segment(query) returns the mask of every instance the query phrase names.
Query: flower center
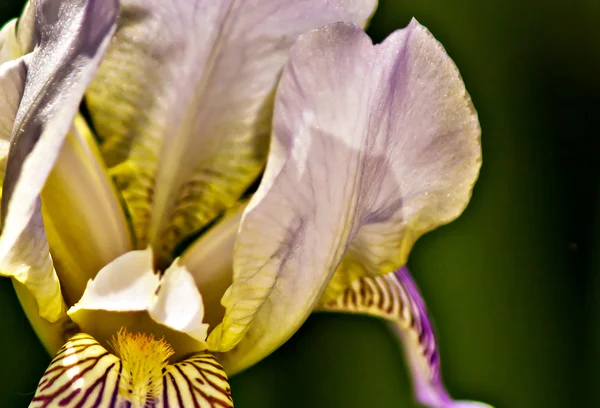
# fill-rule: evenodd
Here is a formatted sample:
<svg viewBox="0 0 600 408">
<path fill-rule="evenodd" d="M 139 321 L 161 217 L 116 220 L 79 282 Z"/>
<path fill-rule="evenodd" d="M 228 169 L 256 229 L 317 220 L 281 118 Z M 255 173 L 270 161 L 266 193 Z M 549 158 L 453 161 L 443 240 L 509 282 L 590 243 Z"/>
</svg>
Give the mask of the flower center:
<svg viewBox="0 0 600 408">
<path fill-rule="evenodd" d="M 168 363 L 168 358 L 174 354 L 174 350 L 163 338 L 157 339 L 153 335 L 140 332 L 131 333 L 122 327 L 114 337 L 112 346 L 122 362 L 122 373 L 119 383 L 119 393 L 125 398 L 137 404 L 131 408 L 151 406 L 160 396 L 162 389 L 162 379 L 164 371 Z"/>
</svg>

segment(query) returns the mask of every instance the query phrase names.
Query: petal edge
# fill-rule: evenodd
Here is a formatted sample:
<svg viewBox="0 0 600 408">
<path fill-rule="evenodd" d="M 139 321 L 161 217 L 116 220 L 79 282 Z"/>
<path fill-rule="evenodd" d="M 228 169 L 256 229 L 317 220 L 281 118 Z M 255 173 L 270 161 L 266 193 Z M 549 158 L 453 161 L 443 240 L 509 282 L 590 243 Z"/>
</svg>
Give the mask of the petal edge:
<svg viewBox="0 0 600 408">
<path fill-rule="evenodd" d="M 336 23 L 304 34 L 294 46 L 280 82 L 276 99 L 273 137 L 269 159 L 262 183 L 244 213 L 235 249 L 233 284 L 223 298 L 226 314 L 222 324 L 209 336 L 209 347 L 227 352 L 226 366 L 234 372 L 256 362 L 288 339 L 306 318 L 327 286 L 326 296 L 333 299 L 351 281 L 361 276 L 372 276 L 392 272 L 404 264 L 416 239 L 424 233 L 457 217 L 467 205 L 481 164 L 480 131 L 477 117 L 456 67 L 440 45 L 426 29 L 413 20 L 406 29 L 395 31 L 381 44 L 373 45 L 364 31 L 350 23 Z M 328 286 L 331 276 L 336 284 Z"/>
</svg>

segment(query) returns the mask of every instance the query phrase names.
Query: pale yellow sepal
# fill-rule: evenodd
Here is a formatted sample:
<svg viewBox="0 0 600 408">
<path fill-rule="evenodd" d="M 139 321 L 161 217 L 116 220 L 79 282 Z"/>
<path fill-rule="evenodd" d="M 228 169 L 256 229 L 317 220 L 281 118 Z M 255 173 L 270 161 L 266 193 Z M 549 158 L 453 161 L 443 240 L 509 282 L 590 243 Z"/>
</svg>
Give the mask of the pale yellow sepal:
<svg viewBox="0 0 600 408">
<path fill-rule="evenodd" d="M 51 172 L 41 193 L 42 209 L 48 242 L 63 288 L 63 292 L 67 303 L 71 305 L 78 301 L 83 293 L 88 280 L 93 278 L 101 268 L 119 256 L 131 250 L 133 246 L 129 227 L 115 188 L 108 175 L 96 143 L 85 120 L 79 114 L 75 119 L 73 128 L 68 134 L 54 167 Z"/>
</svg>

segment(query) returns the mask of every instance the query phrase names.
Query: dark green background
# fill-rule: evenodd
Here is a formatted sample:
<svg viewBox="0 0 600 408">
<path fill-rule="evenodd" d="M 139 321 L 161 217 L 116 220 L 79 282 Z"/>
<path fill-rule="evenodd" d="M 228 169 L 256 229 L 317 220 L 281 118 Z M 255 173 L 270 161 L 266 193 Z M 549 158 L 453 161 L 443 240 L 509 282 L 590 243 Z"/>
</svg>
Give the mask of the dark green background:
<svg viewBox="0 0 600 408">
<path fill-rule="evenodd" d="M 600 331 L 595 323 L 599 317 L 599 257 L 591 250 L 599 244 L 598 159 L 597 137 L 600 119 L 600 1 L 500 0 L 382 0 L 369 31 L 378 42 L 394 29 L 404 27 L 413 15 L 441 41 L 460 69 L 481 119 L 484 164 L 471 204 L 459 220 L 419 240 L 409 263 L 433 314 L 439 336 L 445 380 L 454 397 L 482 399 L 500 408 L 594 407 L 598 372 Z M 400 351 L 385 327 L 376 320 L 358 317 L 321 315 L 311 317 L 298 334 L 271 357 L 231 381 L 237 407 L 414 407 Z M 0 281 L 1 335 L 0 406 L 18 407 L 27 405 L 48 360 L 20 310 L 8 280 Z M 22 1 L 0 0 L 1 21 L 18 14 Z"/>
</svg>

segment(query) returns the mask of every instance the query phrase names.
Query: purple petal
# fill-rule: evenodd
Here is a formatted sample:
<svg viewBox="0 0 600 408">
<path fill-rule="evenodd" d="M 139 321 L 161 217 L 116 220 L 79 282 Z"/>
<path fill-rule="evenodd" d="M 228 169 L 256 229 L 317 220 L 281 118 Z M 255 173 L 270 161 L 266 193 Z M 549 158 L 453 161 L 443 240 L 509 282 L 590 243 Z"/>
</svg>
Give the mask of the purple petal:
<svg viewBox="0 0 600 408">
<path fill-rule="evenodd" d="M 355 281 L 337 298 L 322 305 L 318 310 L 371 315 L 390 321 L 391 326 L 402 342 L 411 373 L 415 395 L 419 403 L 431 408 L 491 408 L 489 405 L 472 401 L 454 401 L 449 395 L 442 382 L 439 352 L 432 326 L 423 300 L 407 268 L 403 267 L 395 272 L 375 277 L 362 277 Z"/>
<path fill-rule="evenodd" d="M 347 22 L 329 25 L 303 35 L 293 48 L 278 88 L 275 104 L 273 139 L 269 159 L 261 185 L 245 210 L 236 242 L 233 283 L 221 301 L 226 308 L 225 320 L 209 335 L 209 344 L 225 352 L 235 347 L 227 356 L 226 367 L 233 371 L 249 365 L 272 351 L 293 334 L 313 309 L 335 273 L 335 286 L 326 293 L 332 298 L 347 286 L 342 284 L 360 277 L 392 272 L 404 264 L 416 239 L 424 233 L 457 217 L 468 203 L 481 162 L 480 131 L 477 117 L 456 67 L 441 46 L 425 28 L 413 20 L 408 27 L 392 34 L 381 44 L 375 46 L 361 28 Z"/>
</svg>

